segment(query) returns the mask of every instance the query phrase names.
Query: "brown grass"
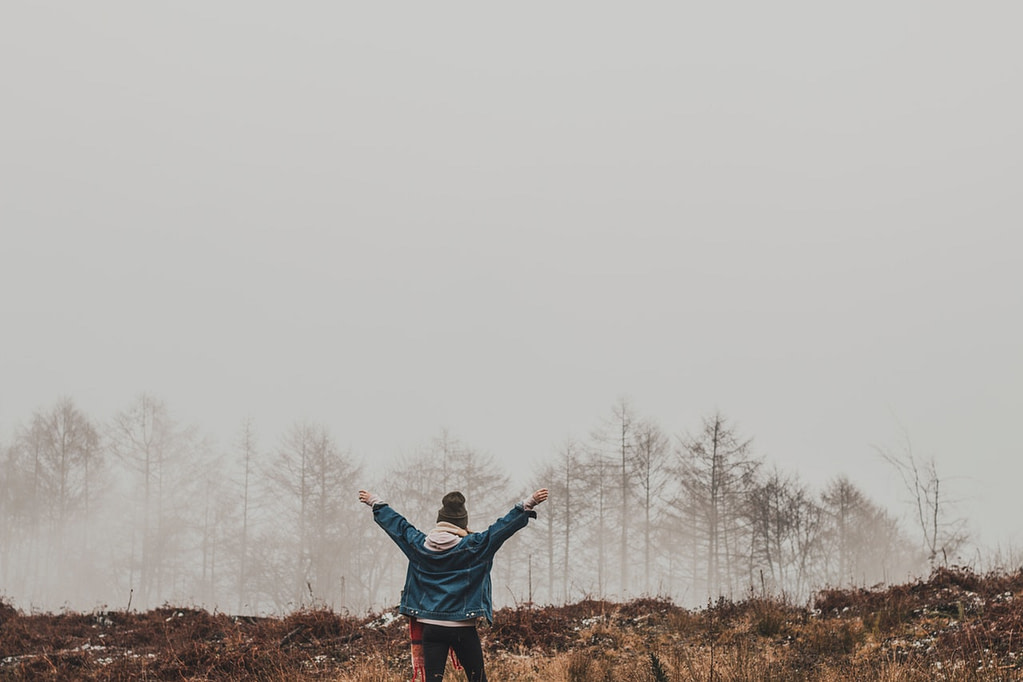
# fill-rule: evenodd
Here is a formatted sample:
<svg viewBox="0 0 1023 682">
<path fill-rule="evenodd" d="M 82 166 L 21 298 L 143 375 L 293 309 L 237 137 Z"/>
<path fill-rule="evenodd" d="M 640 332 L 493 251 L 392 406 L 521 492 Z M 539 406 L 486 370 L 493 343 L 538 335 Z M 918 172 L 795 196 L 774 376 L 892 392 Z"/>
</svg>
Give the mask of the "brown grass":
<svg viewBox="0 0 1023 682">
<path fill-rule="evenodd" d="M 698 680 L 733 681 L 799 681 L 875 680 L 891 682 L 946 680 L 957 682 L 1023 680 L 1023 572 L 980 576 L 964 569 L 939 569 L 927 580 L 875 590 L 823 590 L 809 607 L 798 607 L 776 599 L 754 598 L 739 602 L 720 601 L 700 610 L 687 610 L 661 599 L 639 599 L 622 604 L 590 599 L 560 607 L 521 607 L 498 611 L 493 627 L 481 627 L 491 680 L 529 680 L 689 682 Z M 411 678 L 406 622 L 392 613 L 359 618 L 321 610 L 300 611 L 283 618 L 234 617 L 195 609 L 166 607 L 143 613 L 108 612 L 25 615 L 0 600 L 0 680 L 229 680 L 403 682 Z M 449 671 L 447 680 L 465 679 Z"/>
</svg>

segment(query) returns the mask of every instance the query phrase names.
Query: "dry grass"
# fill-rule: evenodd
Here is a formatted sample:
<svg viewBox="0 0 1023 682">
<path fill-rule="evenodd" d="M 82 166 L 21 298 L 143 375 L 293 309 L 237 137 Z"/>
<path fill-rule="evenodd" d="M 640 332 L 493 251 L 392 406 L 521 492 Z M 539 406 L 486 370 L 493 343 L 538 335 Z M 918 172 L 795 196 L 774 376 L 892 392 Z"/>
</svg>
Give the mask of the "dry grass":
<svg viewBox="0 0 1023 682">
<path fill-rule="evenodd" d="M 1023 680 L 1023 572 L 980 576 L 963 569 L 941 569 L 924 581 L 875 590 L 824 590 L 809 607 L 798 607 L 779 600 L 755 598 L 740 602 L 720 601 L 698 611 L 687 610 L 661 599 L 641 599 L 622 604 L 593 600 L 560 607 L 523 607 L 498 611 L 494 626 L 481 628 L 491 680 L 529 680 L 689 682 L 875 680 L 893 682 L 944 680 L 959 682 Z M 404 682 L 410 678 L 406 623 L 392 614 L 358 618 L 321 610 L 300 611 L 283 618 L 240 618 L 198 610 L 168 607 L 144 613 L 105 612 L 89 614 L 25 615 L 0 601 L 0 680 L 238 680 Z M 449 671 L 448 680 L 465 679 Z"/>
</svg>

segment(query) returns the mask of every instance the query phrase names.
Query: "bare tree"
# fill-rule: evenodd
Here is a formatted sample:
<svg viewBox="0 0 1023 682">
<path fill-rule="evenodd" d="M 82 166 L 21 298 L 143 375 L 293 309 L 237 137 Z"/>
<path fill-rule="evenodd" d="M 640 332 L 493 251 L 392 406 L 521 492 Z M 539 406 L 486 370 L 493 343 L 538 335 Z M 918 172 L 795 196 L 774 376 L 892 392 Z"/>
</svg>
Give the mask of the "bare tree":
<svg viewBox="0 0 1023 682">
<path fill-rule="evenodd" d="M 252 495 L 255 489 L 256 476 L 262 463 L 257 445 L 255 429 L 252 419 L 246 418 L 242 423 L 235 447 L 235 460 L 238 476 L 235 488 L 238 503 L 239 533 L 234 551 L 235 557 L 237 612 L 242 613 L 246 606 L 253 608 L 257 604 L 251 604 L 249 591 L 250 575 L 250 539 L 253 528 L 253 514 L 250 508 Z"/>
<path fill-rule="evenodd" d="M 198 440 L 192 469 L 193 491 L 192 504 L 177 513 L 182 523 L 187 525 L 197 544 L 197 557 L 182 569 L 183 578 L 192 582 L 192 593 L 198 596 L 203 603 L 212 604 L 220 603 L 221 597 L 234 587 L 228 568 L 232 563 L 231 549 L 235 544 L 235 530 L 239 524 L 240 511 L 236 505 L 228 469 L 227 454 L 214 447 L 205 440 Z M 183 548 L 187 554 L 192 548 L 190 540 L 189 547 Z"/>
<path fill-rule="evenodd" d="M 107 431 L 112 452 L 130 478 L 127 498 L 133 507 L 132 513 L 122 517 L 127 526 L 130 540 L 128 585 L 134 593 L 136 606 L 146 608 L 163 599 L 165 587 L 172 588 L 189 557 L 186 550 L 189 540 L 190 525 L 181 515 L 190 510 L 185 501 L 192 497 L 195 479 L 191 476 L 199 450 L 195 430 L 180 427 L 172 417 L 165 403 L 147 394 L 142 394 L 112 420 Z"/>
<path fill-rule="evenodd" d="M 32 541 L 39 542 L 39 537 L 33 522 L 35 500 L 32 495 L 30 461 L 26 459 L 24 451 L 17 440 L 3 450 L 3 459 L 0 465 L 3 475 L 0 491 L 0 581 L 7 590 L 22 594 L 29 594 L 29 577 L 34 574 L 25 555 L 32 549 Z"/>
<path fill-rule="evenodd" d="M 837 578 L 839 583 L 850 581 L 855 572 L 853 565 L 856 554 L 864 543 L 864 539 L 861 535 L 864 529 L 861 523 L 870 513 L 870 503 L 866 497 L 844 474 L 831 481 L 822 493 L 821 498 L 829 521 L 828 530 L 830 564 L 834 569 L 828 573 L 832 579 Z"/>
<path fill-rule="evenodd" d="M 633 453 L 635 445 L 635 431 L 638 421 L 628 400 L 623 397 L 612 408 L 612 413 L 593 434 L 594 452 L 604 454 L 615 469 L 618 506 L 617 530 L 620 537 L 617 544 L 618 564 L 618 583 L 620 595 L 624 596 L 629 590 L 630 545 L 628 516 L 630 509 L 630 485 L 633 472 Z M 611 471 L 600 471 L 602 477 Z"/>
<path fill-rule="evenodd" d="M 750 440 L 742 440 L 719 412 L 704 421 L 702 430 L 695 436 L 680 437 L 678 480 L 680 493 L 676 501 L 678 509 L 677 519 L 690 518 L 694 524 L 696 553 L 702 553 L 705 564 L 702 579 L 698 579 L 696 587 L 711 599 L 734 592 L 734 583 L 744 553 L 739 548 L 745 547 L 744 536 L 749 530 L 743 526 L 743 506 L 754 483 L 759 462 L 750 456 Z"/>
<path fill-rule="evenodd" d="M 553 601 L 556 589 L 559 560 L 559 556 L 556 550 L 559 526 L 562 525 L 561 510 L 556 510 L 551 506 L 546 509 L 541 522 L 536 525 L 536 529 L 541 537 L 536 541 L 530 543 L 527 551 L 528 603 L 533 604 L 540 585 L 539 570 L 534 580 L 533 565 L 533 557 L 535 553 L 544 559 L 537 568 L 546 568 L 546 575 L 543 583 L 549 604 Z M 558 463 L 548 461 L 530 477 L 530 488 L 547 487 L 553 495 L 560 487 Z M 543 552 L 537 552 L 539 547 L 545 547 Z"/>
<path fill-rule="evenodd" d="M 576 516 L 576 525 L 585 528 L 584 555 L 589 555 L 588 563 L 592 568 L 594 574 L 596 597 L 603 598 L 609 596 L 608 578 L 609 544 L 610 529 L 612 525 L 611 516 L 613 512 L 614 478 L 614 466 L 602 452 L 592 449 L 587 451 L 579 466 L 579 472 L 588 501 L 584 508 L 585 517 Z M 579 510 L 579 505 L 574 505 L 575 509 Z"/>
<path fill-rule="evenodd" d="M 792 532 L 795 536 L 798 565 L 794 594 L 798 596 L 806 596 L 816 586 L 815 580 L 822 550 L 822 538 L 824 523 L 823 510 L 806 487 L 799 485 L 795 502 L 796 515 L 793 521 Z"/>
<path fill-rule="evenodd" d="M 551 514 L 554 523 L 554 513 L 560 513 L 562 526 L 561 551 L 562 556 L 561 579 L 561 593 L 563 601 L 568 602 L 571 577 L 572 538 L 577 518 L 581 515 L 584 497 L 578 489 L 579 481 L 577 470 L 580 463 L 580 447 L 574 440 L 567 440 L 560 454 L 559 476 L 552 477 L 551 482 L 558 481 L 551 495 L 554 508 L 559 511 Z M 553 527 L 551 535 L 553 541 Z"/>
<path fill-rule="evenodd" d="M 44 526 L 46 479 L 45 462 L 46 436 L 40 420 L 33 419 L 29 426 L 17 428 L 11 452 L 11 467 L 21 482 L 20 490 L 15 490 L 13 497 L 13 507 L 22 522 L 21 542 L 23 567 L 19 570 L 22 587 L 33 598 L 42 601 L 46 600 L 45 588 L 49 575 L 43 568 L 53 565 L 48 556 L 50 547 Z"/>
<path fill-rule="evenodd" d="M 654 561 L 653 552 L 657 508 L 668 480 L 667 475 L 668 458 L 670 454 L 670 442 L 668 437 L 653 421 L 642 421 L 634 428 L 632 452 L 632 467 L 637 485 L 638 498 L 643 514 L 643 521 L 641 530 L 643 539 L 643 593 L 649 595 L 652 587 L 651 574 Z"/>
<path fill-rule="evenodd" d="M 42 470 L 44 475 L 43 486 L 51 524 L 56 527 L 62 527 L 74 515 L 87 514 L 89 509 L 90 464 L 94 471 L 98 465 L 99 449 L 99 436 L 95 427 L 75 405 L 71 398 L 63 397 L 50 410 L 37 412 L 33 419 L 33 430 L 42 435 Z"/>
<path fill-rule="evenodd" d="M 775 468 L 766 478 L 757 482 L 749 492 L 746 509 L 749 516 L 750 538 L 750 583 L 772 591 L 802 598 L 809 593 L 809 576 L 821 529 L 821 510 L 806 487 L 794 477 L 785 476 Z"/>
<path fill-rule="evenodd" d="M 95 504 L 93 497 L 96 491 L 95 481 L 102 462 L 99 433 L 94 425 L 69 397 L 62 397 L 48 412 L 36 414 L 34 421 L 45 437 L 44 458 L 49 484 L 45 493 L 50 511 L 51 537 L 56 544 L 56 558 L 58 562 L 58 584 L 65 584 L 65 573 L 69 566 L 78 563 L 89 555 L 90 548 L 90 527 Z M 80 588 L 85 571 L 74 571 L 76 587 Z"/>
<path fill-rule="evenodd" d="M 952 518 L 949 513 L 953 502 L 939 473 L 934 457 L 921 457 L 915 453 L 908 435 L 903 430 L 903 442 L 898 452 L 875 446 L 879 455 L 897 471 L 909 495 L 914 517 L 921 535 L 931 569 L 940 564 L 946 565 L 950 554 L 954 555 L 969 540 L 965 519 L 960 517 Z"/>
<path fill-rule="evenodd" d="M 13 538 L 20 536 L 25 564 L 23 574 L 34 598 L 45 602 L 49 597 L 60 598 L 58 590 L 69 584 L 79 589 L 90 575 L 85 568 L 90 548 L 89 524 L 95 507 L 96 483 L 102 458 L 99 435 L 94 425 L 70 398 L 63 397 L 50 408 L 36 410 L 28 426 L 18 428 L 12 448 L 8 451 L 6 465 L 10 477 L 4 502 L 11 519 L 17 518 L 24 533 L 5 532 L 10 545 Z"/>
<path fill-rule="evenodd" d="M 470 528 L 484 526 L 507 511 L 504 507 L 508 497 L 508 476 L 492 455 L 479 451 L 452 434 L 448 429 L 444 429 L 428 445 L 413 455 L 399 457 L 389 469 L 386 494 L 389 501 L 410 516 L 421 515 L 419 525 L 427 525 L 434 522 L 434 515 L 444 494 L 459 489 L 466 497 L 470 512 Z"/>
<path fill-rule="evenodd" d="M 333 607 L 345 605 L 345 577 L 349 564 L 345 540 L 347 528 L 345 502 L 349 499 L 338 493 L 359 477 L 360 469 L 349 453 L 341 451 L 325 426 L 305 423 L 295 425 L 284 437 L 269 473 L 279 505 L 280 518 L 286 523 L 278 527 L 280 545 L 289 549 L 291 557 L 277 564 L 284 567 L 291 590 L 289 598 L 292 606 L 304 606 L 314 602 Z"/>
<path fill-rule="evenodd" d="M 13 449 L 0 443 L 0 584 L 10 584 L 10 562 L 15 550 L 14 533 L 15 520 L 17 512 L 14 493 L 19 475 L 13 455 Z"/>
<path fill-rule="evenodd" d="M 906 552 L 907 543 L 895 518 L 871 500 L 844 475 L 831 480 L 820 496 L 825 523 L 822 533 L 824 545 L 822 580 L 833 584 L 853 584 L 868 585 L 886 581 L 899 570 L 908 569 L 916 562 L 912 552 Z"/>
<path fill-rule="evenodd" d="M 578 539 L 577 519 L 583 516 L 587 497 L 582 489 L 583 481 L 578 475 L 581 458 L 581 447 L 574 439 L 566 439 L 553 459 L 545 463 L 531 479 L 530 489 L 549 488 L 550 497 L 541 515 L 541 523 L 537 524 L 537 530 L 541 537 L 539 541 L 530 543 L 532 547 L 545 546 L 546 568 L 546 583 L 548 599 L 552 602 L 559 600 L 563 603 L 567 602 L 574 582 L 585 562 L 579 561 L 574 540 Z"/>
</svg>

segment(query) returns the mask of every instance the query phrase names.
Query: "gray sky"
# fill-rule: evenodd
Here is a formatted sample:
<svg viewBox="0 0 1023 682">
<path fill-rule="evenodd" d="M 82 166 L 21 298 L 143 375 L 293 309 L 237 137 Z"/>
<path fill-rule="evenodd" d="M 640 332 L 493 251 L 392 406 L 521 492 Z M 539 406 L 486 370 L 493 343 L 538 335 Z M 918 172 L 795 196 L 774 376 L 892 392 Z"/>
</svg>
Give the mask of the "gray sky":
<svg viewBox="0 0 1023 682">
<path fill-rule="evenodd" d="M 854 3 L 430 3 L 4 3 L 0 9 L 0 441 L 35 410 L 69 394 L 94 417 L 107 418 L 144 390 L 164 399 L 178 417 L 228 440 L 246 414 L 253 416 L 267 446 L 296 419 L 321 420 L 359 456 L 383 460 L 428 441 L 443 428 L 516 467 L 550 456 L 567 436 L 585 437 L 621 395 L 673 433 L 698 429 L 701 418 L 719 409 L 755 440 L 757 452 L 816 486 L 843 472 L 887 504 L 898 496 L 871 444 L 896 447 L 904 427 L 919 454 L 933 455 L 964 499 L 961 509 L 986 542 L 1023 541 L 1016 519 L 1023 461 L 1017 425 L 1023 406 L 1023 276 L 1020 272 L 1023 165 L 1023 6 L 1016 2 L 885 2 Z"/>
</svg>

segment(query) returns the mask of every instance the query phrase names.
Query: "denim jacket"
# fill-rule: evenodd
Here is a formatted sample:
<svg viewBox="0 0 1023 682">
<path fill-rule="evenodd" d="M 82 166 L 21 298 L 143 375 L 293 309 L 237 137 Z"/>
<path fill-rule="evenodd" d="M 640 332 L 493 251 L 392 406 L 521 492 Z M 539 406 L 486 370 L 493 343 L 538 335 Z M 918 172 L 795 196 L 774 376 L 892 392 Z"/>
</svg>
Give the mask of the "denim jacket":
<svg viewBox="0 0 1023 682">
<path fill-rule="evenodd" d="M 521 502 L 484 531 L 469 534 L 453 547 L 442 551 L 429 550 L 424 546 L 426 535 L 385 503 L 379 503 L 373 506 L 374 519 L 394 541 L 409 560 L 405 583 L 398 612 L 409 616 L 440 620 L 467 620 L 483 616 L 492 623 L 491 569 L 494 555 L 506 540 L 528 523 L 529 518 L 536 518 L 536 512 L 525 510 Z"/>
</svg>

